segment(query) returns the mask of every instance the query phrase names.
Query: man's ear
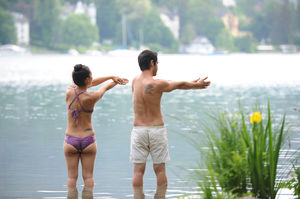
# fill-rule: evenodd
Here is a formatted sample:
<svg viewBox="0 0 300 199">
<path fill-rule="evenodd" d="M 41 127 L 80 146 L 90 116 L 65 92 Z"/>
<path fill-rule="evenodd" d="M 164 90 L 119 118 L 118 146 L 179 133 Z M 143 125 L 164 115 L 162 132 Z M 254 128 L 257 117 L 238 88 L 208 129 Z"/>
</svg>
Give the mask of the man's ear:
<svg viewBox="0 0 300 199">
<path fill-rule="evenodd" d="M 150 62 L 150 67 L 154 66 L 154 61 L 152 59 Z"/>
</svg>

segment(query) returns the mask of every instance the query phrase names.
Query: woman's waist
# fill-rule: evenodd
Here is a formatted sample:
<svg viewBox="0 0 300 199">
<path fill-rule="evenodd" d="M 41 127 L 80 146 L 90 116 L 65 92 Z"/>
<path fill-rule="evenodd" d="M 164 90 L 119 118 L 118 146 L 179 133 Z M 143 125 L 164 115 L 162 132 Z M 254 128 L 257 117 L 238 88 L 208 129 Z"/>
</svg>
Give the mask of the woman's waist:
<svg viewBox="0 0 300 199">
<path fill-rule="evenodd" d="M 65 134 L 68 136 L 77 137 L 82 138 L 95 135 L 95 133 L 92 127 L 89 127 L 85 128 L 79 128 L 81 129 L 75 128 L 67 128 Z"/>
</svg>

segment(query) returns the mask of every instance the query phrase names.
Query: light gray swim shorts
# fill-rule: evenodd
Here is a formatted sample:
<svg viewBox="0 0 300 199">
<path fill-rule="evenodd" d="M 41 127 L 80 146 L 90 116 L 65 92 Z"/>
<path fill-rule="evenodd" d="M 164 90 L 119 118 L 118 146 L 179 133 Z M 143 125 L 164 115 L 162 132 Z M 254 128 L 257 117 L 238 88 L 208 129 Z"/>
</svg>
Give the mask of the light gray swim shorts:
<svg viewBox="0 0 300 199">
<path fill-rule="evenodd" d="M 159 164 L 164 163 L 170 160 L 170 158 L 168 150 L 168 141 L 166 128 L 163 126 L 135 126 L 132 131 L 131 133 L 130 156 L 130 162 L 137 163 L 146 163 L 148 155 L 150 154 L 152 158 L 153 163 L 155 164 Z"/>
</svg>

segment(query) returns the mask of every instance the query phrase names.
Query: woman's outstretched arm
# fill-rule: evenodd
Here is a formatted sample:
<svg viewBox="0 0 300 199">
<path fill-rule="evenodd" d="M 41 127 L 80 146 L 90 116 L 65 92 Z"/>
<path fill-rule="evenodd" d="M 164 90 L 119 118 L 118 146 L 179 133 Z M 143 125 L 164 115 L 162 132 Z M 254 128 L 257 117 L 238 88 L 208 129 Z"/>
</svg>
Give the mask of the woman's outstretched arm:
<svg viewBox="0 0 300 199">
<path fill-rule="evenodd" d="M 119 84 L 123 84 L 123 79 L 116 76 L 107 76 L 105 77 L 99 77 L 92 80 L 92 83 L 90 87 L 97 86 L 102 83 L 106 81 L 111 79 L 112 80 L 116 83 Z"/>
<path fill-rule="evenodd" d="M 96 91 L 92 92 L 95 98 L 95 101 L 97 101 L 102 98 L 102 97 L 105 93 L 107 91 L 114 87 L 118 84 L 122 85 L 126 85 L 128 82 L 128 80 L 124 78 L 118 78 L 120 79 L 120 83 L 119 83 L 115 81 L 109 83 L 101 87 Z"/>
</svg>

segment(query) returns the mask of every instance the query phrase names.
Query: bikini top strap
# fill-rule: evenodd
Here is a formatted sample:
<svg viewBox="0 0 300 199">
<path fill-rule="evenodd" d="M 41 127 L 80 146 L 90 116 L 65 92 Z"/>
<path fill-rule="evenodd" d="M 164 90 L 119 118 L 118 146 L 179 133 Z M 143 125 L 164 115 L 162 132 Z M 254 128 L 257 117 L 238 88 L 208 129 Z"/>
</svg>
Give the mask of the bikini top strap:
<svg viewBox="0 0 300 199">
<path fill-rule="evenodd" d="M 92 112 L 94 111 L 86 110 L 81 103 L 80 98 L 79 100 L 79 95 L 80 95 L 86 92 L 87 91 L 83 91 L 78 94 L 77 93 L 75 88 L 74 87 L 75 91 L 75 95 L 76 95 L 80 106 L 83 112 Z"/>
<path fill-rule="evenodd" d="M 79 96 L 80 95 L 86 92 L 87 91 L 83 91 L 78 94 L 77 95 L 76 88 L 74 88 L 75 95 L 72 100 L 68 107 L 68 109 L 72 109 L 71 108 L 72 103 L 76 100 L 74 99 L 78 99 L 78 101 L 80 105 L 80 106 L 84 112 L 85 110 L 82 105 L 80 101 Z"/>
</svg>

